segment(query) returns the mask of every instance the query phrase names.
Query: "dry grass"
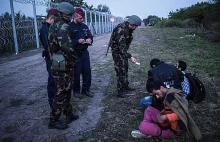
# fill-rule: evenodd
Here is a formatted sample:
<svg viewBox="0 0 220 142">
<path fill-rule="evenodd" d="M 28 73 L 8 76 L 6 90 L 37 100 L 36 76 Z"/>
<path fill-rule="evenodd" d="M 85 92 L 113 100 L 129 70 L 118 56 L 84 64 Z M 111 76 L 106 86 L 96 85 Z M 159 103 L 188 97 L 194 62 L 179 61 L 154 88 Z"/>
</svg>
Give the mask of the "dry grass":
<svg viewBox="0 0 220 142">
<path fill-rule="evenodd" d="M 147 72 L 149 69 L 149 63 L 152 58 L 158 58 L 168 63 L 174 64 L 179 60 L 185 60 L 188 64 L 188 71 L 196 74 L 203 82 L 206 88 L 207 94 L 206 100 L 198 104 L 194 104 L 190 101 L 190 112 L 195 121 L 198 125 L 202 132 L 204 141 L 220 141 L 220 104 L 219 106 L 220 98 L 220 88 L 219 90 L 220 82 L 220 51 L 218 45 L 197 37 L 188 37 L 185 29 L 171 28 L 164 29 L 154 28 L 142 28 L 135 31 L 135 37 L 129 52 L 142 64 L 138 66 L 130 63 L 129 78 L 131 86 L 137 88 L 137 92 L 136 96 L 125 99 L 120 99 L 115 95 L 116 85 L 116 80 L 112 61 L 107 64 L 105 70 L 112 75 L 112 81 L 106 89 L 106 96 L 104 100 L 105 108 L 102 113 L 102 117 L 101 121 L 96 129 L 85 134 L 81 137 L 80 141 L 124 141 L 128 142 L 133 141 L 176 141 L 180 142 L 191 141 L 195 141 L 191 138 L 187 138 L 183 136 L 175 138 L 171 140 L 151 138 L 149 139 L 135 139 L 131 137 L 130 132 L 135 129 L 138 129 L 139 124 L 143 118 L 143 109 L 140 107 L 139 102 L 141 98 L 148 94 L 145 90 L 145 85 L 147 78 Z"/>
</svg>

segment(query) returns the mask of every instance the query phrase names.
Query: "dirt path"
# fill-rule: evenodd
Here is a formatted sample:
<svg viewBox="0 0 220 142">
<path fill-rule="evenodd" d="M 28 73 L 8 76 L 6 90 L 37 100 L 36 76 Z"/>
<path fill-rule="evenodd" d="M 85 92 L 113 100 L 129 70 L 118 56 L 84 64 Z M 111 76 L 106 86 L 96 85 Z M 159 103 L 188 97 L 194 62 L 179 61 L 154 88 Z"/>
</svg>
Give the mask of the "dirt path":
<svg viewBox="0 0 220 142">
<path fill-rule="evenodd" d="M 50 130 L 46 127 L 49 121 L 49 115 L 50 111 L 47 99 L 46 85 L 47 83 L 47 75 L 45 63 L 41 56 L 41 49 L 20 53 L 22 54 L 1 58 L 0 67 L 0 93 L 1 91 L 0 100 L 0 141 L 10 141 L 21 142 L 32 141 L 36 142 L 43 141 L 73 141 L 78 139 L 76 135 L 93 129 L 99 120 L 102 107 L 102 100 L 105 88 L 108 84 L 110 77 L 107 73 L 102 72 L 102 64 L 106 63 L 111 57 L 109 54 L 106 58 L 105 54 L 110 34 L 106 34 L 95 37 L 93 46 L 89 47 L 92 71 L 92 84 L 91 91 L 95 94 L 93 98 L 85 98 L 81 100 L 72 97 L 72 102 L 75 107 L 75 109 L 79 114 L 81 118 L 70 124 L 68 129 L 64 131 L 54 130 Z"/>
</svg>

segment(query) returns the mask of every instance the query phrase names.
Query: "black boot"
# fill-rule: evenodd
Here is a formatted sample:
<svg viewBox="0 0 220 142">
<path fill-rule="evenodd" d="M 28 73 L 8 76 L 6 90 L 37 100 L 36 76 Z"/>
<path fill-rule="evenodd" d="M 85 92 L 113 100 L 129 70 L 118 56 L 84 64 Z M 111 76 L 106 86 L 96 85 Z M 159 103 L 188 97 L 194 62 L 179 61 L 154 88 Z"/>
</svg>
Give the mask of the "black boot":
<svg viewBox="0 0 220 142">
<path fill-rule="evenodd" d="M 92 95 L 91 92 L 88 90 L 82 89 L 81 94 L 83 94 L 89 97 L 93 97 L 93 93 Z"/>
<path fill-rule="evenodd" d="M 83 95 L 80 93 L 73 93 L 73 96 L 80 99 L 83 99 Z"/>
<path fill-rule="evenodd" d="M 123 98 L 127 98 L 131 95 L 126 92 L 118 92 L 118 97 Z"/>
<path fill-rule="evenodd" d="M 66 116 L 66 123 L 69 124 L 73 121 L 78 119 L 79 117 L 79 115 L 75 114 L 72 113 L 72 114 Z"/>
<path fill-rule="evenodd" d="M 128 91 L 133 92 L 137 90 L 134 88 L 132 88 L 128 86 L 124 88 L 124 91 Z"/>
<path fill-rule="evenodd" d="M 54 129 L 63 130 L 68 128 L 68 125 L 66 123 L 62 123 L 59 121 L 50 121 L 48 125 L 49 130 L 50 129 Z"/>
</svg>

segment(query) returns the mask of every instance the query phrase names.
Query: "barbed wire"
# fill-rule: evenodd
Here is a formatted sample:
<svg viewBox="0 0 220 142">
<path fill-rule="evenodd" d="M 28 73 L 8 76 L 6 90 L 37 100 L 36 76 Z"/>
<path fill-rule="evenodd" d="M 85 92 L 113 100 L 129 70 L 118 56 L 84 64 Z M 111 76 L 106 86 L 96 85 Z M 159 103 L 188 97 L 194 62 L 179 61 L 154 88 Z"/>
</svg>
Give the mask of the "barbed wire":
<svg viewBox="0 0 220 142">
<path fill-rule="evenodd" d="M 52 8 L 57 8 L 58 4 L 59 3 L 55 3 L 51 2 L 49 4 L 51 9 Z"/>
<path fill-rule="evenodd" d="M 32 19 L 23 19 L 19 20 L 16 20 L 15 22 L 17 35 L 18 43 L 20 49 L 24 49 L 31 45 L 35 46 L 36 42 L 35 32 L 34 25 L 34 20 Z M 0 36 L 1 34 L 0 41 L 0 54 L 10 52 L 12 52 L 14 48 L 13 33 L 11 21 L 10 19 L 3 19 L 5 20 L 0 20 Z M 41 26 L 43 19 L 38 19 L 37 23 L 38 27 L 42 27 Z"/>
<path fill-rule="evenodd" d="M 58 3 L 51 2 L 50 0 L 35 0 L 35 4 L 35 5 L 40 6 L 45 6 L 49 8 L 57 8 L 58 4 Z M 28 3 L 32 4 L 34 1 L 34 0 L 12 0 L 19 3 L 29 4 Z"/>
<path fill-rule="evenodd" d="M 35 1 L 35 4 L 35 5 L 40 6 L 40 5 L 43 6 L 48 6 L 50 2 L 50 0 L 17 0 L 13 0 L 16 2 L 27 4 L 28 3 L 32 3 L 30 4 L 34 3 L 34 1 Z"/>
</svg>

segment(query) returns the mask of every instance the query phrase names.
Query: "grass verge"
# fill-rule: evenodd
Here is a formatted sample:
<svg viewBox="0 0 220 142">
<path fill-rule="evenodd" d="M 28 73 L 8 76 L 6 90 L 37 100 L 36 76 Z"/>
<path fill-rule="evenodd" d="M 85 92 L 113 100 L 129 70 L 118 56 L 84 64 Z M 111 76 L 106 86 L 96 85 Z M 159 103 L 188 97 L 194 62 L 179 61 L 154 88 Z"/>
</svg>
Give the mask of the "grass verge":
<svg viewBox="0 0 220 142">
<path fill-rule="evenodd" d="M 210 42 L 197 36 L 188 36 L 186 29 L 174 28 L 168 28 L 164 29 L 156 28 L 142 28 L 135 31 L 134 41 L 133 41 L 129 51 L 142 65 L 138 66 L 130 63 L 129 76 L 130 85 L 138 90 L 137 91 L 136 95 L 127 99 L 123 99 L 116 97 L 116 79 L 112 60 L 105 65 L 104 71 L 112 76 L 111 81 L 105 92 L 104 107 L 102 114 L 102 118 L 97 127 L 93 130 L 87 133 L 84 133 L 80 140 L 81 141 L 116 141 L 125 142 L 159 141 L 176 141 L 181 142 L 190 141 L 194 141 L 193 138 L 188 138 L 184 136 L 177 137 L 171 140 L 154 138 L 154 137 L 147 139 L 143 138 L 139 139 L 132 138 L 130 134 L 132 130 L 138 129 L 138 126 L 142 120 L 144 111 L 139 104 L 140 99 L 148 94 L 145 89 L 145 85 L 147 78 L 147 71 L 150 69 L 149 64 L 150 60 L 154 58 L 158 58 L 168 63 L 174 64 L 179 60 L 183 60 L 187 62 L 188 66 L 188 72 L 196 73 L 199 78 L 203 81 L 207 92 L 207 96 L 205 101 L 198 104 L 189 103 L 189 109 L 192 116 L 202 132 L 204 141 L 219 141 L 220 137 L 220 104 L 220 90 L 218 86 L 220 86 L 220 52 L 218 44 Z"/>
</svg>

